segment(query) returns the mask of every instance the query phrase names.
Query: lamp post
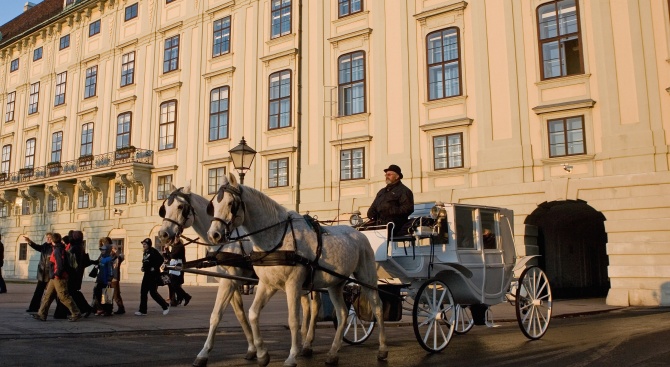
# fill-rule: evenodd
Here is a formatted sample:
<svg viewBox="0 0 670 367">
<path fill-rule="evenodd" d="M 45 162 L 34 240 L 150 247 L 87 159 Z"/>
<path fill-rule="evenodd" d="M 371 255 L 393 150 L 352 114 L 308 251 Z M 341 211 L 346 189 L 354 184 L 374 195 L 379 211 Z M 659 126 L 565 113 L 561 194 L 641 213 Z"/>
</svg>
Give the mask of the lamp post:
<svg viewBox="0 0 670 367">
<path fill-rule="evenodd" d="M 234 167 L 238 172 L 240 180 L 240 184 L 244 184 L 244 179 L 245 173 L 249 170 L 257 152 L 246 144 L 244 137 L 241 138 L 240 144 L 233 148 L 229 150 L 230 155 L 233 162 Z"/>
</svg>

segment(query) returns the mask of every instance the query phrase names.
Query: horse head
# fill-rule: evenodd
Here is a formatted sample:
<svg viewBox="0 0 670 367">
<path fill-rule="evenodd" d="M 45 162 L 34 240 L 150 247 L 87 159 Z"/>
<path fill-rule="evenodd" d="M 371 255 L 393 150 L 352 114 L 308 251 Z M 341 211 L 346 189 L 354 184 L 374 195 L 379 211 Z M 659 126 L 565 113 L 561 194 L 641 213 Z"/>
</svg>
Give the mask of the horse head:
<svg viewBox="0 0 670 367">
<path fill-rule="evenodd" d="M 180 236 L 184 229 L 192 226 L 195 218 L 193 206 L 191 204 L 191 193 L 190 186 L 179 188 L 173 188 L 173 190 L 163 202 L 159 210 L 159 215 L 163 220 L 162 225 L 157 234 L 163 243 L 172 243 L 176 237 Z"/>
<path fill-rule="evenodd" d="M 208 232 L 208 238 L 212 243 L 216 243 L 229 240 L 232 231 L 244 223 L 245 205 L 241 198 L 242 188 L 232 174 L 228 173 L 227 177 L 223 177 L 222 184 L 216 194 L 210 201 L 207 208 L 207 213 L 213 217 L 210 228 Z"/>
</svg>

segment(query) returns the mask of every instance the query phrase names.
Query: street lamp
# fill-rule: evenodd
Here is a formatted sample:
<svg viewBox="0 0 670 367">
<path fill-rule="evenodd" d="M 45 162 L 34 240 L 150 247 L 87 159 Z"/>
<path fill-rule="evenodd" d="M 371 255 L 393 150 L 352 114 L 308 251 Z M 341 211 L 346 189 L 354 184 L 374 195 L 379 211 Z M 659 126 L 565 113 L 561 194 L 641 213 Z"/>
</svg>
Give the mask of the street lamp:
<svg viewBox="0 0 670 367">
<path fill-rule="evenodd" d="M 229 150 L 230 155 L 233 162 L 234 168 L 238 171 L 240 180 L 240 184 L 243 184 L 244 180 L 245 173 L 249 170 L 257 152 L 246 144 L 244 137 L 241 138 L 240 144 L 233 148 Z"/>
</svg>

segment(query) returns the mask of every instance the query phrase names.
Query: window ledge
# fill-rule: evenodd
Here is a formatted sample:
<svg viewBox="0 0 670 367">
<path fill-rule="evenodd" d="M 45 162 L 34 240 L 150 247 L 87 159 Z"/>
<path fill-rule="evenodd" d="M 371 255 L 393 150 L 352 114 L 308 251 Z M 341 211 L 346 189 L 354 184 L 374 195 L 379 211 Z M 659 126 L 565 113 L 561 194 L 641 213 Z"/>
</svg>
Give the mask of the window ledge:
<svg viewBox="0 0 670 367">
<path fill-rule="evenodd" d="M 266 41 L 266 45 L 270 47 L 279 44 L 286 42 L 294 42 L 295 38 L 295 33 L 291 33 L 286 35 L 285 35 L 274 38 L 269 39 L 271 40 Z"/>
<path fill-rule="evenodd" d="M 341 116 L 334 117 L 334 120 L 339 124 L 367 121 L 369 119 L 370 113 L 368 112 L 364 112 L 362 113 L 355 114 L 351 115 Z"/>
<path fill-rule="evenodd" d="M 355 22 L 363 18 L 366 18 L 369 14 L 369 10 L 364 10 L 355 13 L 351 13 L 343 16 L 339 16 L 339 10 L 338 13 L 338 19 L 337 19 L 331 22 L 336 26 L 339 26 Z"/>
<path fill-rule="evenodd" d="M 273 136 L 286 135 L 293 134 L 295 128 L 292 124 L 291 126 L 279 128 L 272 129 L 268 129 L 265 133 L 269 136 Z"/>
<path fill-rule="evenodd" d="M 55 105 L 53 106 L 52 110 L 59 110 L 65 108 L 67 105 L 67 103 L 61 103 L 63 104 Z"/>
<path fill-rule="evenodd" d="M 334 181 L 332 184 L 333 187 L 337 187 L 338 185 L 343 188 L 349 188 L 353 187 L 366 186 L 370 184 L 371 183 L 370 179 L 366 178 L 362 178 L 360 179 L 356 179 L 344 180 Z"/>
<path fill-rule="evenodd" d="M 268 186 L 264 188 L 269 191 L 266 193 L 271 195 L 274 194 L 290 193 L 294 190 L 294 186 L 288 185 L 289 186 L 284 186 L 270 187 Z"/>
<path fill-rule="evenodd" d="M 596 155 L 593 154 L 585 154 L 581 155 L 562 156 L 558 157 L 546 158 L 541 159 L 541 162 L 546 165 L 553 165 L 559 163 L 575 162 L 586 161 L 592 161 Z"/>
<path fill-rule="evenodd" d="M 467 99 L 467 95 L 461 95 L 457 96 L 448 97 L 440 99 L 432 100 L 422 103 L 427 107 L 432 107 L 439 106 L 437 107 L 450 106 L 465 103 L 466 99 Z"/>
<path fill-rule="evenodd" d="M 550 87 L 555 87 L 567 85 L 571 85 L 582 82 L 585 82 L 589 80 L 591 75 L 589 72 L 584 74 L 580 74 L 561 77 L 557 77 L 549 79 L 542 80 L 538 82 L 535 82 L 536 86 L 543 87 L 549 86 Z"/>
<path fill-rule="evenodd" d="M 470 172 L 470 168 L 468 167 L 460 167 L 462 168 L 443 169 L 431 171 L 426 172 L 426 176 L 429 177 L 442 177 L 447 176 L 462 175 Z"/>
</svg>

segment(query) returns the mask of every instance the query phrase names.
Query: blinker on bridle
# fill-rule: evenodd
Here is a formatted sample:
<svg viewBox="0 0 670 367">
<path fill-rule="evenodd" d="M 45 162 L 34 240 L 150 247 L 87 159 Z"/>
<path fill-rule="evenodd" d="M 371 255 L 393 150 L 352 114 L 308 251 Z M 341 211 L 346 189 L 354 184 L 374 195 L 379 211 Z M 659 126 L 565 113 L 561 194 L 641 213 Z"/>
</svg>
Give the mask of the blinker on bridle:
<svg viewBox="0 0 670 367">
<path fill-rule="evenodd" d="M 184 229 L 184 224 L 188 221 L 190 214 L 195 215 L 194 210 L 192 206 L 190 201 L 190 197 L 182 192 L 183 187 L 180 187 L 172 192 L 163 202 L 159 210 L 159 215 L 163 220 L 174 224 L 178 227 L 178 231 L 177 236 L 178 236 L 182 233 Z M 183 223 L 180 223 L 174 220 L 165 217 L 166 212 L 165 205 L 167 201 L 168 206 L 172 205 L 177 197 L 181 198 L 185 201 L 187 206 L 186 210 L 182 210 L 182 215 L 184 219 Z M 184 212 L 186 213 L 184 216 Z"/>
<path fill-rule="evenodd" d="M 231 228 L 232 223 L 237 216 L 237 214 L 240 208 L 245 206 L 244 202 L 241 199 L 241 187 L 237 188 L 227 184 L 220 186 L 220 187 L 216 194 L 212 198 L 209 203 L 207 207 L 207 214 L 212 216 L 212 221 L 217 221 L 223 224 L 225 231 L 224 235 L 226 238 L 230 232 L 231 234 Z M 231 213 L 234 219 L 229 222 L 221 218 L 214 216 L 214 212 L 213 201 L 216 197 L 217 203 L 220 203 L 226 191 L 233 197 L 233 201 L 231 205 Z"/>
</svg>

